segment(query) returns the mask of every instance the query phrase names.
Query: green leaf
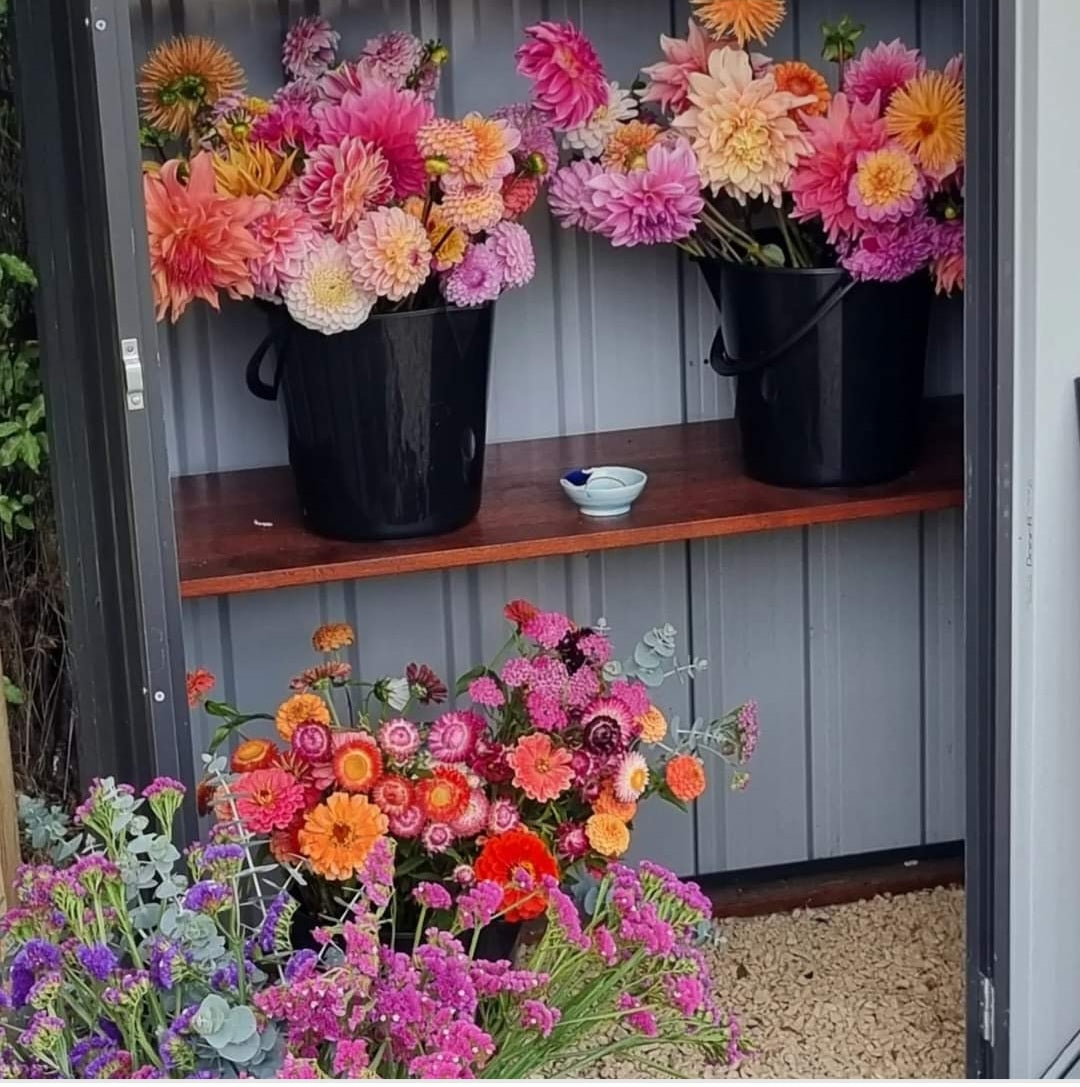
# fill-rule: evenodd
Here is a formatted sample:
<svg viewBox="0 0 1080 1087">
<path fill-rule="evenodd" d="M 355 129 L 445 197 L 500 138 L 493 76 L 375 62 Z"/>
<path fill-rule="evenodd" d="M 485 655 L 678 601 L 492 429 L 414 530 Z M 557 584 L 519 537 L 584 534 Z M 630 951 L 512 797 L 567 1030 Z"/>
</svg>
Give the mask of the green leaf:
<svg viewBox="0 0 1080 1087">
<path fill-rule="evenodd" d="M 25 694 L 7 675 L 3 675 L 2 678 L 4 700 L 11 705 L 23 705 L 25 702 Z"/>
<path fill-rule="evenodd" d="M 459 697 L 466 693 L 469 685 L 474 680 L 482 677 L 490 672 L 486 665 L 480 665 L 467 672 L 459 678 L 455 686 L 455 696 Z"/>
</svg>

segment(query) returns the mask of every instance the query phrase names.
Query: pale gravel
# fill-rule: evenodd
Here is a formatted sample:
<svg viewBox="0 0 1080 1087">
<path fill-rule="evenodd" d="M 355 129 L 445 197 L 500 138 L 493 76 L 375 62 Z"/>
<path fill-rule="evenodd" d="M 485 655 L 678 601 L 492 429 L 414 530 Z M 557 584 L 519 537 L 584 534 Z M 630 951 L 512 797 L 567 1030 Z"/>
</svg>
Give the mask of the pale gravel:
<svg viewBox="0 0 1080 1087">
<path fill-rule="evenodd" d="M 725 940 L 713 955 L 717 991 L 725 1005 L 737 1010 L 758 1054 L 737 1069 L 708 1069 L 692 1052 L 665 1046 L 648 1052 L 653 1062 L 694 1078 L 964 1078 L 964 892 L 957 888 L 938 888 L 839 906 L 752 918 L 732 918 L 718 922 Z M 593 1073 L 600 1078 L 650 1078 L 631 1059 L 606 1061 Z"/>
</svg>

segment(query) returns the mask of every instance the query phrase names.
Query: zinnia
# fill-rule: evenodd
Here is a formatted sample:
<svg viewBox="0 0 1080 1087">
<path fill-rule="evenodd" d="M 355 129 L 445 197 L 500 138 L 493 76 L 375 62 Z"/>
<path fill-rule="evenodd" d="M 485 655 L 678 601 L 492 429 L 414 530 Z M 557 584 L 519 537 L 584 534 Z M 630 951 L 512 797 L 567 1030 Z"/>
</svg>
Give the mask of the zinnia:
<svg viewBox="0 0 1080 1087">
<path fill-rule="evenodd" d="M 194 299 L 200 298 L 219 310 L 219 292 L 225 290 L 232 299 L 253 298 L 254 288 L 248 262 L 263 256 L 263 247 L 247 227 L 262 209 L 254 199 L 225 196 L 216 191 L 213 156 L 203 151 L 190 160 L 187 184 L 180 182 L 181 161 L 175 159 L 165 163 L 157 173 L 145 173 L 143 177 L 152 276 L 158 320 L 177 321 Z"/>
<path fill-rule="evenodd" d="M 673 795 L 680 801 L 687 802 L 697 799 L 704 793 L 707 782 L 703 763 L 698 757 L 687 754 L 681 754 L 673 757 L 665 766 L 665 780 Z"/>
<path fill-rule="evenodd" d="M 555 858 L 539 836 L 525 828 L 517 828 L 495 835 L 486 841 L 474 865 L 474 873 L 477 881 L 493 881 L 503 888 L 503 897 L 500 907 L 507 921 L 513 923 L 538 917 L 546 910 L 547 896 L 543 888 L 543 877 L 548 876 L 558 880 L 559 872 Z M 515 875 L 523 875 L 527 877 L 533 889 L 523 891 L 515 879 Z"/>
<path fill-rule="evenodd" d="M 357 282 L 361 289 L 393 301 L 400 301 L 417 291 L 429 276 L 433 250 L 424 226 L 400 207 L 384 207 L 375 209 L 361 219 L 348 240 L 347 247 Z"/>
<path fill-rule="evenodd" d="M 779 28 L 785 15 L 785 0 L 693 0 L 695 13 L 714 35 L 721 37 L 729 34 L 734 37 L 741 50 L 751 38 L 763 43 Z"/>
<path fill-rule="evenodd" d="M 651 705 L 646 713 L 634 719 L 634 726 L 640 730 L 641 739 L 647 743 L 657 743 L 663 740 L 667 733 L 668 725 L 665 717 L 662 711 L 654 705 Z"/>
<path fill-rule="evenodd" d="M 345 622 L 321 624 L 314 632 L 312 636 L 312 646 L 316 651 L 324 653 L 336 652 L 355 643 L 355 633 L 351 625 Z"/>
<path fill-rule="evenodd" d="M 515 52 L 519 73 L 533 81 L 535 103 L 547 114 L 555 128 L 566 130 L 586 122 L 596 109 L 607 101 L 608 91 L 603 69 L 595 50 L 587 38 L 571 22 L 561 23 L 543 21 L 525 29 L 526 42 Z"/>
<path fill-rule="evenodd" d="M 316 873 L 329 879 L 343 881 L 358 873 L 376 841 L 388 828 L 387 817 L 363 795 L 344 793 L 333 793 L 321 804 L 308 813 L 298 833 L 300 850 Z"/>
<path fill-rule="evenodd" d="M 813 96 L 800 97 L 777 90 L 774 77 L 769 72 L 755 79 L 746 53 L 726 48 L 710 56 L 708 74 L 690 74 L 690 105 L 672 124 L 690 137 L 697 155 L 702 180 L 716 196 L 723 190 L 743 205 L 747 199 L 761 197 L 780 207 L 784 186 L 798 160 L 810 153 L 810 145 L 790 112 L 816 102 Z"/>
<path fill-rule="evenodd" d="M 918 49 L 908 49 L 898 38 L 887 44 L 881 41 L 873 48 L 865 48 L 860 55 L 846 66 L 844 73 L 843 91 L 850 97 L 868 104 L 879 94 L 882 105 L 886 106 L 895 91 L 909 81 L 924 73 L 925 64 Z"/>
<path fill-rule="evenodd" d="M 626 823 L 614 815 L 604 814 L 594 814 L 585 823 L 585 833 L 591 847 L 603 856 L 613 858 L 622 855 L 630 846 L 630 833 Z"/>
<path fill-rule="evenodd" d="M 289 698 L 279 706 L 275 719 L 276 728 L 281 738 L 290 743 L 294 732 L 299 724 L 309 721 L 329 725 L 331 716 L 325 701 L 316 694 L 298 694 Z"/>
<path fill-rule="evenodd" d="M 938 180 L 955 171 L 963 156 L 965 140 L 965 97 L 963 85 L 950 79 L 940 72 L 932 72 L 918 77 L 906 84 L 894 94 L 885 113 L 886 130 L 907 150 L 912 153 L 923 168 Z"/>
<path fill-rule="evenodd" d="M 186 692 L 189 708 L 195 708 L 215 686 L 216 679 L 212 673 L 205 669 L 199 668 L 186 674 Z"/>
<path fill-rule="evenodd" d="M 543 803 L 555 799 L 571 786 L 573 779 L 573 772 L 571 768 L 571 754 L 564 748 L 554 746 L 549 736 L 543 733 L 536 733 L 522 737 L 506 756 L 506 760 L 514 771 L 513 784 L 532 799 Z"/>
<path fill-rule="evenodd" d="M 266 834 L 272 831 L 288 827 L 304 805 L 305 797 L 303 786 L 287 772 L 278 768 L 267 768 L 243 774 L 231 785 L 230 793 L 234 799 L 238 817 L 248 832 L 254 834 Z"/>
</svg>

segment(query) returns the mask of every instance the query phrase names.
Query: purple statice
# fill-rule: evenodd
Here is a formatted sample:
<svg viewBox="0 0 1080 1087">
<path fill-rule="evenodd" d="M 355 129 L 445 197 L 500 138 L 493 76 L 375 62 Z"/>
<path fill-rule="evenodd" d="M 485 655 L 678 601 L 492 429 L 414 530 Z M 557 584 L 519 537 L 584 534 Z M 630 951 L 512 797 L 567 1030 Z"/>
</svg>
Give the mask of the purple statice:
<svg viewBox="0 0 1080 1087">
<path fill-rule="evenodd" d="M 553 920 L 562 930 L 566 941 L 583 950 L 589 950 L 590 941 L 583 931 L 580 914 L 572 898 L 560 889 L 557 879 L 551 876 L 545 876 L 542 881 L 548 897 L 548 915 L 549 921 Z"/>
<path fill-rule="evenodd" d="M 534 999 L 529 999 L 522 1002 L 521 1013 L 521 1025 L 526 1029 L 536 1029 L 544 1038 L 548 1038 L 561 1018 L 561 1010 L 549 1006 L 542 1001 Z"/>
<path fill-rule="evenodd" d="M 332 971 L 324 973 L 313 973 L 301 979 L 264 990 L 255 995 L 254 1004 L 259 1011 L 285 1023 L 290 1044 L 302 1048 L 310 1044 L 315 1039 L 322 1041 L 337 1039 L 341 1020 L 345 1017 L 352 994 L 341 971 Z"/>
<path fill-rule="evenodd" d="M 49 971 L 43 974 L 34 982 L 27 996 L 27 1003 L 31 1008 L 48 1010 L 54 1006 L 63 986 L 63 976 L 58 972 Z"/>
<path fill-rule="evenodd" d="M 21 906 L 31 909 L 47 909 L 51 907 L 58 887 L 64 883 L 64 874 L 49 865 L 34 865 L 24 864 L 19 866 L 15 874 L 14 889 L 16 897 Z"/>
<path fill-rule="evenodd" d="M 365 1039 L 344 1039 L 337 1042 L 335 1047 L 332 1067 L 334 1076 L 343 1079 L 353 1079 L 364 1078 L 370 1062 L 370 1058 L 367 1049 L 367 1043 Z"/>
<path fill-rule="evenodd" d="M 467 251 L 464 258 L 441 279 L 442 292 L 447 302 L 460 307 L 473 307 L 495 300 L 500 294 L 503 284 L 503 273 L 502 266 L 497 256 L 483 245 L 472 245 Z"/>
<path fill-rule="evenodd" d="M 56 946 L 41 938 L 32 938 L 16 953 L 10 968 L 11 1000 L 16 1009 L 25 1005 L 34 982 L 44 973 L 59 971 L 61 963 L 61 952 Z"/>
<path fill-rule="evenodd" d="M 218 881 L 227 881 L 239 875 L 243 867 L 246 855 L 243 847 L 233 842 L 207 845 L 199 855 L 200 877 L 207 875 Z"/>
<path fill-rule="evenodd" d="M 106 1035 L 95 1033 L 75 1043 L 71 1048 L 68 1055 L 72 1068 L 78 1071 L 83 1064 L 94 1055 L 103 1050 L 112 1050 L 116 1048 L 116 1042 Z"/>
<path fill-rule="evenodd" d="M 283 890 L 273 900 L 267 908 L 264 920 L 258 935 L 258 946 L 265 954 L 286 953 L 291 946 L 291 929 L 292 919 L 298 907 L 298 901 Z"/>
<path fill-rule="evenodd" d="M 704 1006 L 707 994 L 704 985 L 697 976 L 681 975 L 683 976 L 669 976 L 664 979 L 668 997 L 672 1005 L 683 1015 L 687 1017 L 693 1016 Z"/>
<path fill-rule="evenodd" d="M 297 20 L 288 31 L 283 44 L 282 61 L 285 72 L 294 79 L 318 79 L 333 65 L 340 36 L 325 19 L 318 16 L 307 16 Z"/>
<path fill-rule="evenodd" d="M 104 808 L 108 808 L 111 822 L 112 798 L 118 796 L 134 796 L 135 791 L 133 787 L 125 783 L 117 784 L 111 779 L 94 778 L 91 782 L 83 802 L 75 809 L 74 820 L 77 824 L 90 825 L 97 815 L 102 814 Z"/>
<path fill-rule="evenodd" d="M 19 1037 L 19 1043 L 33 1055 L 44 1058 L 52 1056 L 60 1047 L 65 1027 L 64 1021 L 51 1013 L 39 1010 L 31 1018 Z"/>
<path fill-rule="evenodd" d="M 318 961 L 318 954 L 312 949 L 302 949 L 295 952 L 289 959 L 284 970 L 285 980 L 289 982 L 297 981 L 310 976 L 317 969 Z"/>
<path fill-rule="evenodd" d="M 910 216 L 896 223 L 869 224 L 864 232 L 841 253 L 841 265 L 857 280 L 896 282 L 906 279 L 927 265 L 933 257 L 936 239 L 934 222 L 924 213 Z"/>
<path fill-rule="evenodd" d="M 449 910 L 453 904 L 452 896 L 442 885 L 429 882 L 421 882 L 411 891 L 411 897 L 422 907 L 435 910 Z"/>
<path fill-rule="evenodd" d="M 233 897 L 231 889 L 223 884 L 213 880 L 203 880 L 190 887 L 185 894 L 183 902 L 185 908 L 193 912 L 211 915 L 215 914 L 231 905 Z"/>
<path fill-rule="evenodd" d="M 369 852 L 359 873 L 359 881 L 368 899 L 377 907 L 382 908 L 388 905 L 393 893 L 394 869 L 394 852 L 389 837 L 383 836 L 376 840 Z"/>
<path fill-rule="evenodd" d="M 165 1078 L 163 1070 L 151 1064 L 144 1064 L 132 1072 L 130 1077 L 132 1080 L 155 1079 Z"/>
<path fill-rule="evenodd" d="M 176 983 L 176 967 L 186 962 L 186 954 L 180 947 L 163 937 L 158 936 L 151 941 L 147 957 L 148 972 L 155 987 L 165 991 L 171 991 Z"/>
<path fill-rule="evenodd" d="M 623 992 L 616 1003 L 619 1010 L 629 1012 L 624 1020 L 631 1028 L 648 1037 L 655 1037 L 658 1032 L 658 1025 L 655 1015 L 645 1007 L 639 999 L 631 994 Z"/>
<path fill-rule="evenodd" d="M 602 924 L 598 924 L 592 930 L 592 948 L 608 966 L 614 966 L 619 960 L 618 948 L 614 937 L 608 928 Z"/>
<path fill-rule="evenodd" d="M 101 943 L 82 945 L 76 949 L 75 954 L 79 963 L 92 979 L 98 982 L 104 982 L 110 977 L 119 964 L 118 957 L 109 947 Z"/>
<path fill-rule="evenodd" d="M 149 800 L 162 794 L 175 794 L 178 799 L 182 799 L 186 794 L 186 788 L 179 780 L 166 776 L 158 776 L 143 789 L 141 794 L 145 799 Z"/>
<path fill-rule="evenodd" d="M 500 677 L 505 685 L 512 688 L 516 688 L 527 685 L 533 679 L 533 663 L 526 658 L 520 657 L 510 658 L 503 666 L 500 675 Z"/>
<path fill-rule="evenodd" d="M 193 1071 L 195 1063 L 195 1050 L 185 1036 L 199 1011 L 199 1005 L 190 1005 L 174 1016 L 168 1026 L 162 1034 L 159 1043 L 159 1052 L 165 1069 L 169 1071 Z"/>
<path fill-rule="evenodd" d="M 211 987 L 219 991 L 235 993 L 239 988 L 239 965 L 236 960 L 232 959 L 216 970 L 211 977 Z M 245 958 L 244 963 L 245 976 L 250 979 L 254 971 L 254 965 Z"/>
</svg>

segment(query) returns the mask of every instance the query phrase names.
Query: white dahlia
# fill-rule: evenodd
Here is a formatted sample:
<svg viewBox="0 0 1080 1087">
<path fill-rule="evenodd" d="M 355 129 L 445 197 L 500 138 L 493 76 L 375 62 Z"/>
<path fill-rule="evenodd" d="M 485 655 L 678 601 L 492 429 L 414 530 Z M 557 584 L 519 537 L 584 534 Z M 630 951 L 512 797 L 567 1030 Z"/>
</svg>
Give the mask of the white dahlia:
<svg viewBox="0 0 1080 1087">
<path fill-rule="evenodd" d="M 366 321 L 377 298 L 375 294 L 362 290 L 356 281 L 347 251 L 342 244 L 328 236 L 308 257 L 298 278 L 286 285 L 283 294 L 289 313 L 300 325 L 328 335 L 357 328 Z"/>
<path fill-rule="evenodd" d="M 620 124 L 638 116 L 638 104 L 633 94 L 621 88 L 617 82 L 613 81 L 608 84 L 608 95 L 606 103 L 598 107 L 584 123 L 565 132 L 564 141 L 567 147 L 582 151 L 586 158 L 595 159 L 600 157 L 608 141 Z"/>
</svg>

